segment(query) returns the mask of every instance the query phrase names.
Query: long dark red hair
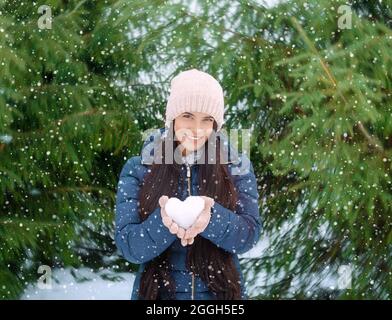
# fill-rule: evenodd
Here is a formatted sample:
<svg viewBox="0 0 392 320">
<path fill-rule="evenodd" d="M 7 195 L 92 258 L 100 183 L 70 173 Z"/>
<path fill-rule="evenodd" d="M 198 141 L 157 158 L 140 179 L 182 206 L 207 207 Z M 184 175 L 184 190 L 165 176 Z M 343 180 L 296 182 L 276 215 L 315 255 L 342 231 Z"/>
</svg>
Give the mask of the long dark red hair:
<svg viewBox="0 0 392 320">
<path fill-rule="evenodd" d="M 241 300 L 240 277 L 231 254 L 223 249 L 218 247 L 210 241 L 198 235 L 187 252 L 186 267 L 205 282 L 210 290 L 217 298 L 223 300 Z M 161 142 L 163 147 L 158 149 L 163 151 L 161 164 L 153 163 L 150 171 L 145 177 L 140 192 L 140 207 L 139 214 L 142 221 L 148 218 L 149 214 L 159 205 L 158 199 L 163 195 L 180 198 L 181 190 L 186 187 L 186 183 L 179 185 L 181 170 L 181 165 L 173 161 L 173 164 L 166 164 L 165 157 L 165 144 L 170 142 L 173 146 L 173 154 L 179 142 L 173 139 L 174 121 L 169 128 L 170 133 Z M 234 185 L 228 173 L 227 164 L 220 164 L 220 140 L 219 135 L 210 135 L 216 138 L 216 146 L 215 150 L 216 164 L 202 163 L 198 164 L 198 195 L 208 196 L 225 207 L 234 211 L 236 206 L 237 196 Z M 141 277 L 139 291 L 139 299 L 148 300 L 171 299 L 175 299 L 175 284 L 170 273 L 171 269 L 169 257 L 170 247 L 162 253 L 147 263 Z M 203 155 L 208 157 L 208 141 L 205 142 Z M 217 124 L 214 120 L 214 129 L 216 133 Z"/>
</svg>

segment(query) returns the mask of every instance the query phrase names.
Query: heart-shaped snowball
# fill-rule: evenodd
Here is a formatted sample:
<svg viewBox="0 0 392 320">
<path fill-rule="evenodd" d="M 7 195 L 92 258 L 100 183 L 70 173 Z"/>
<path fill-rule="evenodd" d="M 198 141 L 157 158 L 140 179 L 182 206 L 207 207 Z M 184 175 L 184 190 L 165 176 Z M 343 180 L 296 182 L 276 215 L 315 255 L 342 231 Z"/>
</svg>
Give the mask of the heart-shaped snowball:
<svg viewBox="0 0 392 320">
<path fill-rule="evenodd" d="M 203 198 L 199 196 L 189 196 L 183 201 L 175 197 L 169 198 L 165 205 L 165 210 L 168 215 L 181 227 L 185 229 L 189 228 L 193 224 L 204 208 L 205 202 Z"/>
</svg>

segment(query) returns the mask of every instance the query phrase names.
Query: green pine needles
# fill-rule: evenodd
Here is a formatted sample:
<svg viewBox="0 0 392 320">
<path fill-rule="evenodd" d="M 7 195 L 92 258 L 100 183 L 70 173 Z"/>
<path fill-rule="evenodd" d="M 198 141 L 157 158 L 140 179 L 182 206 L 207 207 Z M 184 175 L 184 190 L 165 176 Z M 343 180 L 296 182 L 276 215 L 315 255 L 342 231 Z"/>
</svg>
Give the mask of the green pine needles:
<svg viewBox="0 0 392 320">
<path fill-rule="evenodd" d="M 54 267 L 69 266 L 113 267 L 123 260 L 108 263 L 106 257 L 117 257 L 113 236 L 115 190 L 120 170 L 127 158 L 140 152 L 142 131 L 163 126 L 165 104 L 171 77 L 181 71 L 193 67 L 209 72 L 219 79 L 225 92 L 226 128 L 252 128 L 251 157 L 258 179 L 260 198 L 260 212 L 263 221 L 262 248 L 256 257 L 241 259 L 251 298 L 348 299 L 390 299 L 392 292 L 392 189 L 391 176 L 392 146 L 392 6 L 391 1 L 291 0 L 267 8 L 257 1 L 195 1 L 193 6 L 187 1 L 142 0 L 114 1 L 40 1 L 30 2 L 0 1 L 0 298 L 18 298 L 28 283 L 38 281 L 37 268 L 44 264 Z M 45 4 L 51 8 L 51 29 L 40 29 L 38 7 Z M 338 25 L 345 13 L 344 26 Z"/>
</svg>

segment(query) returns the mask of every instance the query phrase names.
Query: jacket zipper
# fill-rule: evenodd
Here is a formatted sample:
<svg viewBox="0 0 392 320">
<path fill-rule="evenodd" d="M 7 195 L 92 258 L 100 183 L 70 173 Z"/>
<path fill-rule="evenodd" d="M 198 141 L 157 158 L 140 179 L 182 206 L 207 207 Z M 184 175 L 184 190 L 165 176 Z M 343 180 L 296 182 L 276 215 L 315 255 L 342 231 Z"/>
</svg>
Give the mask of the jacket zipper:
<svg viewBox="0 0 392 320">
<path fill-rule="evenodd" d="M 187 173 L 188 191 L 188 195 L 191 196 L 191 169 L 189 164 L 187 163 L 186 165 L 187 169 Z M 192 276 L 191 293 L 191 299 L 194 300 L 194 285 L 195 279 L 194 274 L 192 271 Z"/>
</svg>

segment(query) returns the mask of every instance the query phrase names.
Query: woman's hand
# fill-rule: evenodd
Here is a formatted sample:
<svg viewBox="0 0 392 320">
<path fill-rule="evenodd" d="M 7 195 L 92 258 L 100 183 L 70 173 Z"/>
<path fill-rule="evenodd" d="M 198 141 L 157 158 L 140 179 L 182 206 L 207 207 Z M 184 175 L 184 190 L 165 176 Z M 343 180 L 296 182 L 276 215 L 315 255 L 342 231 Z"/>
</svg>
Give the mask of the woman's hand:
<svg viewBox="0 0 392 320">
<path fill-rule="evenodd" d="M 184 234 L 183 240 L 188 242 L 188 244 L 192 244 L 194 240 L 194 239 L 197 235 L 205 230 L 209 223 L 211 216 L 211 209 L 214 204 L 214 199 L 211 198 L 206 196 L 201 196 L 204 200 L 205 201 L 205 205 L 203 210 L 191 227 L 189 227 L 185 232 L 185 236 Z"/>
<path fill-rule="evenodd" d="M 179 226 L 178 225 L 178 224 L 174 222 L 172 218 L 168 216 L 165 210 L 165 206 L 167 202 L 169 199 L 169 197 L 164 195 L 159 198 L 159 204 L 161 208 L 161 215 L 163 224 L 168 228 L 171 233 L 177 235 L 181 240 L 181 244 L 185 247 L 188 243 L 189 242 L 184 239 L 183 238 L 185 234 L 185 229 Z"/>
<path fill-rule="evenodd" d="M 173 219 L 168 216 L 164 208 L 166 203 L 170 199 L 166 196 L 160 196 L 159 203 L 161 207 L 161 215 L 163 223 L 169 230 L 173 234 L 177 235 L 178 238 L 180 238 L 182 246 L 190 245 L 194 243 L 194 239 L 199 233 L 203 232 L 209 223 L 211 216 L 211 209 L 214 204 L 214 199 L 206 196 L 200 196 L 205 200 L 205 205 L 203 210 L 191 227 L 186 230 L 173 221 Z"/>
</svg>

